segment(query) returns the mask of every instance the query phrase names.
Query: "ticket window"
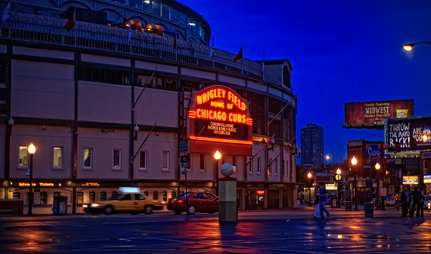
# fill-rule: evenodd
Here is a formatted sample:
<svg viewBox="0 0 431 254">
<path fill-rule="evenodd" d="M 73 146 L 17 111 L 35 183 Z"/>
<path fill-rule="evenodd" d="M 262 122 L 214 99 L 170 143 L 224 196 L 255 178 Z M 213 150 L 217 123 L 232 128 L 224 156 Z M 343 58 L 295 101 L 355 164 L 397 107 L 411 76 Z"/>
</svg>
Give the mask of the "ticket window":
<svg viewBox="0 0 431 254">
<path fill-rule="evenodd" d="M 89 195 L 89 201 L 91 202 L 95 202 L 95 192 L 90 192 Z"/>
<path fill-rule="evenodd" d="M 20 192 L 13 192 L 13 199 L 20 199 Z"/>
<path fill-rule="evenodd" d="M 158 200 L 158 191 L 154 191 L 153 194 L 153 200 Z"/>
<path fill-rule="evenodd" d="M 40 192 L 40 204 L 47 204 L 47 192 Z"/>
<path fill-rule="evenodd" d="M 83 192 L 77 192 L 77 202 L 78 204 L 82 204 L 84 200 L 82 199 L 84 199 L 84 195 Z"/>
<path fill-rule="evenodd" d="M 171 194 L 171 198 L 177 197 L 176 196 L 176 191 L 172 191 Z"/>
<path fill-rule="evenodd" d="M 167 200 L 167 191 L 163 191 L 162 194 L 162 199 L 165 203 Z"/>
<path fill-rule="evenodd" d="M 101 192 L 100 199 L 102 201 L 107 199 L 107 193 L 105 192 Z"/>
</svg>

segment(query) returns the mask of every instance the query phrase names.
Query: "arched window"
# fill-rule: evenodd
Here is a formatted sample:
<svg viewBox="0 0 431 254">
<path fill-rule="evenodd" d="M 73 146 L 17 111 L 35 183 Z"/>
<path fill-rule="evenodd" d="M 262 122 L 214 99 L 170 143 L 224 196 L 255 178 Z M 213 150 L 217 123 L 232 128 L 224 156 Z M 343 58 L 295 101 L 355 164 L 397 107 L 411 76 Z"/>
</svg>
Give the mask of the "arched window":
<svg viewBox="0 0 431 254">
<path fill-rule="evenodd" d="M 289 71 L 287 66 L 284 66 L 283 71 L 283 84 L 289 88 L 291 88 L 290 72 Z"/>
</svg>

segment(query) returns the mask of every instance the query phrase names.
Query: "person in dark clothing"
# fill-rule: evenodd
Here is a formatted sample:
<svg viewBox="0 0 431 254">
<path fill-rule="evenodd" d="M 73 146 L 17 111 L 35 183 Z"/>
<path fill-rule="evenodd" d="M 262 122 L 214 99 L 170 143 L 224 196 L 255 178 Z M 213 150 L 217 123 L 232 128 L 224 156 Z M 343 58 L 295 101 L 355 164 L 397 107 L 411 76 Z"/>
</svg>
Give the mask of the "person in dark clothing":
<svg viewBox="0 0 431 254">
<path fill-rule="evenodd" d="M 413 217 L 416 207 L 417 209 L 416 217 L 420 217 L 419 214 L 419 205 L 421 198 L 421 193 L 418 189 L 418 187 L 414 187 L 414 191 L 411 192 L 410 195 L 412 202 L 412 207 L 410 215 L 410 217 Z"/>
<path fill-rule="evenodd" d="M 407 212 L 409 204 L 409 196 L 406 190 L 403 190 L 401 196 L 402 215 L 401 217 L 407 217 Z"/>
<path fill-rule="evenodd" d="M 423 209 L 425 198 L 424 192 L 422 189 L 421 194 L 421 196 L 420 201 L 418 205 L 418 209 L 417 216 L 417 218 L 419 213 L 422 218 L 423 216 Z"/>
</svg>

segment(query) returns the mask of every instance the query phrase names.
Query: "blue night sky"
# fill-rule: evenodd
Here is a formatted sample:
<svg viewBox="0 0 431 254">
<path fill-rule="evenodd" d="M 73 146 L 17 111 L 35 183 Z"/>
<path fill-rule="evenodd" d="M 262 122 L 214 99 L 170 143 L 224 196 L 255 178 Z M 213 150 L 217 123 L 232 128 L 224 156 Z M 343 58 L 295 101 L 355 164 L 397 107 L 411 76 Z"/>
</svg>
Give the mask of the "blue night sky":
<svg viewBox="0 0 431 254">
<path fill-rule="evenodd" d="M 341 127 L 344 120 L 344 102 L 355 102 L 407 99 L 415 99 L 414 116 L 431 116 L 431 45 L 423 44 L 415 46 L 411 52 L 405 52 L 402 46 L 407 43 L 431 41 L 431 0 L 363 0 L 359 1 L 339 0 L 311 0 L 289 1 L 285 0 L 247 1 L 179 0 L 203 16 L 210 25 L 215 39 L 215 47 L 234 53 L 238 52 L 241 44 L 244 44 L 243 56 L 253 60 L 261 60 L 265 51 L 265 60 L 276 59 L 289 59 L 292 65 L 292 88 L 298 99 L 297 124 L 297 144 L 300 145 L 300 130 L 308 123 L 314 123 L 324 127 L 324 152 L 345 159 L 347 155 L 347 142 L 351 140 L 364 139 L 373 141 L 384 140 L 384 130 L 365 130 L 345 129 Z M 339 162 L 334 159 L 329 162 Z"/>
</svg>

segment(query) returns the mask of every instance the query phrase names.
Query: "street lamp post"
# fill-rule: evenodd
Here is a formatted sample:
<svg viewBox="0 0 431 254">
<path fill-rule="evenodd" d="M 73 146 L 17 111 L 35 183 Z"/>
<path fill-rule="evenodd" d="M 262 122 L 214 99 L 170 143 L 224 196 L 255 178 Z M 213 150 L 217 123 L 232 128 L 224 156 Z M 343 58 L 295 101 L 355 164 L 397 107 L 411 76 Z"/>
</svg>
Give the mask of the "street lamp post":
<svg viewBox="0 0 431 254">
<path fill-rule="evenodd" d="M 341 184 L 340 185 L 341 181 L 341 171 L 339 167 L 336 171 L 336 179 L 338 182 L 338 202 L 337 207 L 341 208 L 341 192 L 340 188 Z"/>
<path fill-rule="evenodd" d="M 36 147 L 31 143 L 28 148 L 28 152 L 30 155 L 30 175 L 29 194 L 29 198 L 28 211 L 27 216 L 31 216 L 33 215 L 32 211 L 33 199 L 32 182 L 33 168 L 33 156 L 36 150 Z"/>
<path fill-rule="evenodd" d="M 414 46 L 418 44 L 427 44 L 431 45 L 431 41 L 424 41 L 426 42 L 422 42 L 410 43 L 406 44 L 403 46 L 406 51 L 411 51 Z"/>
<path fill-rule="evenodd" d="M 220 159 L 222 155 L 221 154 L 218 150 L 214 153 L 215 163 L 214 167 L 215 173 L 214 172 L 215 181 L 217 184 L 216 189 L 216 193 L 218 197 L 218 162 Z"/>
<path fill-rule="evenodd" d="M 326 155 L 326 160 L 328 160 L 332 157 L 334 157 L 338 159 L 340 159 L 340 163 L 343 163 L 343 159 L 339 157 L 330 155 Z"/>
<path fill-rule="evenodd" d="M 376 197 L 376 201 L 377 203 L 380 197 L 380 174 L 379 176 L 380 169 L 381 167 L 379 163 L 378 162 L 375 164 L 375 168 L 377 171 L 377 186 Z M 377 206 L 378 211 L 380 208 L 380 206 Z"/>
<path fill-rule="evenodd" d="M 312 174 L 309 172 L 307 175 L 308 179 L 309 193 L 309 206 L 311 206 L 311 180 Z"/>
<path fill-rule="evenodd" d="M 356 171 L 357 171 L 356 166 L 358 161 L 357 160 L 354 156 L 351 160 L 351 164 L 353 165 L 355 173 L 354 171 L 354 191 L 355 207 L 355 211 L 359 211 L 357 203 L 357 186 Z"/>
</svg>

